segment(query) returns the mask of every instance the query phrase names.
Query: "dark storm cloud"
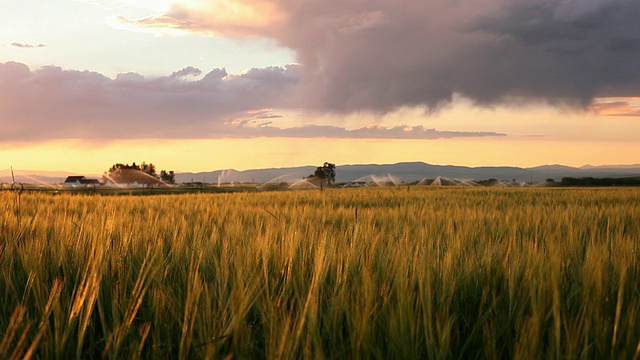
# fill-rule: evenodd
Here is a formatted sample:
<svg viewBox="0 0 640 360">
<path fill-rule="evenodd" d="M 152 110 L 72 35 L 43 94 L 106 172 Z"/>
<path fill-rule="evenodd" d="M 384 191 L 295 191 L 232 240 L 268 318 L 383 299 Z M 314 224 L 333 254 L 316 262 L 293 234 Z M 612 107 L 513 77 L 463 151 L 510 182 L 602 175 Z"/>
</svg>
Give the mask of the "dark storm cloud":
<svg viewBox="0 0 640 360">
<path fill-rule="evenodd" d="M 303 74 L 300 91 L 304 96 L 301 106 L 319 111 L 338 112 L 364 111 L 387 112 L 403 106 L 427 106 L 432 110 L 451 101 L 454 94 L 461 94 L 481 105 L 491 106 L 516 100 L 585 107 L 597 96 L 636 96 L 640 91 L 640 72 L 636 64 L 640 54 L 640 2 L 636 0 L 487 0 L 465 1 L 439 0 L 311 0 L 233 0 L 240 8 L 271 5 L 273 21 L 267 25 L 246 27 L 241 35 L 270 37 L 296 52 Z M 238 32 L 214 17 L 207 23 L 204 10 L 180 6 L 180 10 L 161 15 L 162 21 L 147 19 L 139 26 L 169 26 L 189 31 L 237 36 Z"/>
<path fill-rule="evenodd" d="M 432 108 L 451 100 L 453 93 L 459 93 L 483 105 L 500 104 L 514 97 L 551 103 L 585 105 L 597 96 L 634 96 L 640 91 L 640 71 L 636 63 L 640 55 L 640 2 L 634 0 L 584 1 L 551 0 L 543 1 L 523 0 L 466 2 L 442 0 L 428 1 L 382 1 L 368 2 L 335 0 L 305 3 L 310 5 L 295 6 L 286 1 L 291 11 L 291 21 L 277 35 L 281 42 L 297 50 L 306 73 L 314 83 L 309 89 L 317 107 L 347 112 L 368 109 L 385 111 L 408 105 L 427 105 Z M 378 21 L 366 26 L 352 26 L 372 12 Z"/>
<path fill-rule="evenodd" d="M 640 89 L 640 75 L 635 60 L 640 54 L 640 2 L 626 0 L 600 1 L 530 1 L 517 0 L 506 5 L 500 13 L 485 16 L 470 23 L 466 29 L 469 33 L 486 34 L 489 39 L 477 45 L 462 50 L 459 65 L 461 69 L 475 68 L 481 71 L 460 71 L 454 78 L 460 92 L 481 102 L 497 102 L 510 95 L 543 99 L 551 103 L 574 103 L 586 105 L 596 96 L 635 96 Z"/>
</svg>

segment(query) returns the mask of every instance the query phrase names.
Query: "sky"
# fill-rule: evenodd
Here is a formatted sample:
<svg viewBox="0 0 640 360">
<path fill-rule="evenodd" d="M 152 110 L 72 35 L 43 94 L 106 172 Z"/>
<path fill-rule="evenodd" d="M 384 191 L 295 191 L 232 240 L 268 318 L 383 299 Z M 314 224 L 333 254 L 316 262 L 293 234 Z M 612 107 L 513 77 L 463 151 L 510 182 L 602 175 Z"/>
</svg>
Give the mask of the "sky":
<svg viewBox="0 0 640 360">
<path fill-rule="evenodd" d="M 115 163 L 152 162 L 160 169 L 194 172 L 233 168 L 237 170 L 305 165 L 393 163 L 407 161 L 470 166 L 607 165 L 640 163 L 640 3 L 634 0 L 285 0 L 0 0 L 0 171 L 7 168 L 100 174 Z"/>
</svg>

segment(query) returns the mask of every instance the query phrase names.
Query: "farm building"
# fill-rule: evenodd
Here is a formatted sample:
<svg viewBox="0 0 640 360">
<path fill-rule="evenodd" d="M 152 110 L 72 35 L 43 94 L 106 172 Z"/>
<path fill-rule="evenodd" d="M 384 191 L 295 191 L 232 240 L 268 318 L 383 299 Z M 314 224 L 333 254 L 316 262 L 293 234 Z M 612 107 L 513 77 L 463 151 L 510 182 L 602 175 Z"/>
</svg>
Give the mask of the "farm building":
<svg viewBox="0 0 640 360">
<path fill-rule="evenodd" d="M 67 187 L 83 187 L 100 186 L 101 184 L 98 179 L 91 179 L 87 178 L 84 176 L 70 176 L 65 180 L 64 185 Z"/>
</svg>

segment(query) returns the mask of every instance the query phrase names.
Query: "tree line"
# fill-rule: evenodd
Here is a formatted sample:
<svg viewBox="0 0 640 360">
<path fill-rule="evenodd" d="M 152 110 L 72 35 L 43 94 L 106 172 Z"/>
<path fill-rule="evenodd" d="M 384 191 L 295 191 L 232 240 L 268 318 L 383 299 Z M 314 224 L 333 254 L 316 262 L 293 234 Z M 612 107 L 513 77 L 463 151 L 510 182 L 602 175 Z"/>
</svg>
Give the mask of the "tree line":
<svg viewBox="0 0 640 360">
<path fill-rule="evenodd" d="M 604 178 L 584 177 L 580 178 L 568 177 L 563 177 L 560 183 L 561 186 L 640 186 L 640 177 L 614 178 Z"/>
<path fill-rule="evenodd" d="M 147 163 L 143 161 L 139 166 L 134 161 L 131 165 L 119 163 L 113 164 L 103 177 L 105 181 L 109 181 L 121 184 L 130 184 L 136 182 L 140 184 L 151 185 L 157 185 L 163 183 L 171 184 L 175 183 L 175 174 L 173 170 L 167 171 L 162 169 L 158 175 L 154 163 Z"/>
</svg>

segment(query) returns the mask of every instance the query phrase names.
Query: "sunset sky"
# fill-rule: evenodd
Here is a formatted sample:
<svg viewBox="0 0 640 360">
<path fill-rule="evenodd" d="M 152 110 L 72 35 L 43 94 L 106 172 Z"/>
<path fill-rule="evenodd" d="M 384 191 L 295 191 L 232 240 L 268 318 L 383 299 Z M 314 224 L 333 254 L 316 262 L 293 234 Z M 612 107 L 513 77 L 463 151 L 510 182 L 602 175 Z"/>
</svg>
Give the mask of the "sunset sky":
<svg viewBox="0 0 640 360">
<path fill-rule="evenodd" d="M 558 163 L 572 166 L 640 163 L 640 3 L 636 0 L 369 0 L 20 0 L 0 0 L 0 171 L 8 168 L 100 174 L 116 162 L 152 162 L 160 168 L 181 172 L 314 165 L 328 161 L 340 164 L 422 161 L 433 164 L 533 166 Z"/>
</svg>

